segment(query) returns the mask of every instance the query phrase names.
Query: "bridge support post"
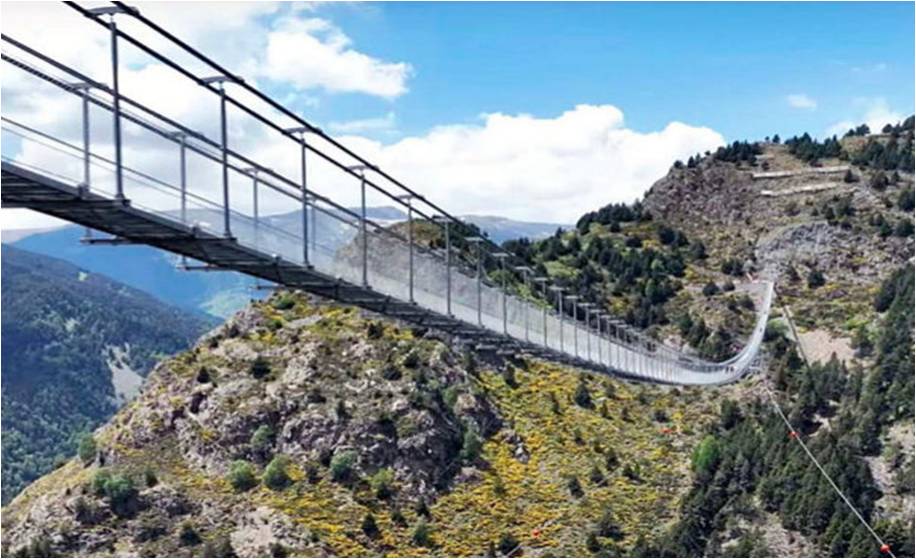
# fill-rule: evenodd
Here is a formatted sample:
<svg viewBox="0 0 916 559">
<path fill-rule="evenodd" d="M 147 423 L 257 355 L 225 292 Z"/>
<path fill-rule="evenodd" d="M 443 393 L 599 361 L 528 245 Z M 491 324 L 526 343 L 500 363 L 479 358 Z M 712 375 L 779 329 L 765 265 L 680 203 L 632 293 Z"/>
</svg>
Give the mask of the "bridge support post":
<svg viewBox="0 0 916 559">
<path fill-rule="evenodd" d="M 306 130 L 301 131 L 301 169 L 302 191 L 302 224 L 303 262 L 304 266 L 311 268 L 309 250 L 309 194 L 307 186 L 307 143 L 305 134 Z"/>
<path fill-rule="evenodd" d="M 87 192 L 91 189 L 91 180 L 90 159 L 91 155 L 90 134 L 90 115 L 89 94 L 90 84 L 86 83 L 73 84 L 73 88 L 82 91 L 82 129 L 83 151 L 83 180 L 80 187 Z M 85 229 L 84 239 L 90 239 L 92 236 L 91 229 L 87 226 Z"/>
<path fill-rule="evenodd" d="M 575 295 L 571 295 L 566 297 L 566 299 L 572 302 L 573 319 L 572 321 L 573 331 L 574 351 L 574 355 L 579 358 L 578 349 L 578 303 L 579 296 Z"/>
<path fill-rule="evenodd" d="M 479 326 L 482 326 L 482 261 L 481 244 L 484 239 L 478 236 L 474 236 L 467 238 L 467 241 L 475 244 L 476 258 L 476 278 L 477 300 L 477 321 Z"/>
<path fill-rule="evenodd" d="M 446 315 L 452 317 L 451 287 L 452 273 L 451 269 L 452 265 L 452 251 L 450 237 L 450 217 L 443 215 L 433 216 L 433 221 L 440 224 L 443 228 L 445 242 L 446 264 Z"/>
<path fill-rule="evenodd" d="M 500 261 L 500 270 L 502 273 L 502 286 L 501 284 L 502 304 L 503 333 L 508 335 L 507 297 L 508 299 L 505 261 L 508 256 L 508 253 L 502 252 L 498 252 L 493 255 Z"/>
<path fill-rule="evenodd" d="M 201 80 L 203 84 L 207 85 L 213 83 L 217 83 L 220 101 L 221 156 L 222 176 L 223 206 L 223 232 L 225 237 L 231 237 L 230 209 L 229 186 L 228 149 L 227 122 L 227 102 L 224 84 L 229 79 L 225 76 L 215 76 Z"/>
<path fill-rule="evenodd" d="M 254 244 L 256 249 L 260 249 L 259 240 L 260 235 L 259 228 L 259 205 L 258 188 L 259 184 L 258 175 L 258 170 L 255 168 L 250 170 L 253 178 L 253 214 L 254 236 Z"/>
<path fill-rule="evenodd" d="M 531 292 L 530 279 L 530 275 L 533 271 L 530 267 L 524 266 L 517 266 L 515 269 L 523 274 L 524 283 L 528 291 Z M 526 301 L 521 301 L 524 305 L 525 338 L 526 342 L 530 341 L 529 332 L 529 318 L 530 304 Z"/>
<path fill-rule="evenodd" d="M 186 134 L 182 132 L 177 132 L 174 136 L 179 141 L 179 157 L 180 199 L 180 212 L 182 224 L 187 225 L 187 188 L 186 155 Z M 187 257 L 182 254 L 179 265 L 183 268 L 187 268 Z"/>
<path fill-rule="evenodd" d="M 451 260 L 452 256 L 452 252 L 450 240 L 450 224 L 446 219 L 445 224 L 446 256 L 446 308 L 448 316 L 452 316 L 451 303 L 451 285 L 452 273 L 451 268 L 452 264 Z"/>
<path fill-rule="evenodd" d="M 558 286 L 551 286 L 550 289 L 557 292 L 557 303 L 559 323 L 559 334 L 560 350 L 561 352 L 565 351 L 564 346 L 564 321 L 563 317 L 564 313 L 563 302 L 563 288 Z"/>
<path fill-rule="evenodd" d="M 415 305 L 414 290 L 414 238 L 413 215 L 413 208 L 412 201 L 415 196 L 412 194 L 407 194 L 396 197 L 406 202 L 408 213 L 408 254 L 409 274 L 408 278 L 409 296 L 409 302 Z"/>
<path fill-rule="evenodd" d="M 287 133 L 291 135 L 299 134 L 299 142 L 301 149 L 301 191 L 302 199 L 301 216 L 302 238 L 302 251 L 303 265 L 307 268 L 311 268 L 309 249 L 309 191 L 307 185 L 307 145 L 306 134 L 314 129 L 308 126 L 302 126 L 283 130 Z M 313 207 L 315 202 L 313 199 L 312 203 Z"/>
<path fill-rule="evenodd" d="M 592 305 L 591 303 L 584 303 L 581 305 L 585 310 L 585 317 L 586 327 L 585 331 L 586 339 L 586 359 L 590 361 L 592 360 L 591 351 L 591 318 L 590 314 Z"/>
<path fill-rule="evenodd" d="M 603 313 L 599 312 L 597 316 L 598 346 L 598 361 L 604 366 L 603 349 L 603 341 L 604 343 L 602 324 Z"/>
<path fill-rule="evenodd" d="M 116 23 L 112 14 L 109 24 L 111 32 L 112 89 L 113 103 L 113 136 L 115 151 L 116 200 L 124 200 L 123 170 L 122 153 L 121 120 L 119 82 L 118 43 L 118 35 Z"/>
<path fill-rule="evenodd" d="M 548 341 L 547 324 L 547 307 L 545 304 L 542 309 L 543 344 L 545 347 L 549 347 Z M 534 278 L 535 282 L 541 283 L 543 296 L 546 303 L 548 298 L 546 284 L 548 278 L 546 277 L 541 276 Z"/>
<path fill-rule="evenodd" d="M 367 220 L 366 197 L 366 190 L 365 177 L 361 176 L 360 184 L 361 190 L 361 223 L 362 245 L 362 282 L 364 287 L 368 287 L 368 234 L 366 220 Z"/>
<path fill-rule="evenodd" d="M 91 151 L 90 140 L 90 119 L 89 90 L 90 86 L 87 84 L 78 84 L 82 91 L 82 129 L 83 151 L 83 185 L 87 191 L 90 189 L 90 155 Z"/>
<path fill-rule="evenodd" d="M 181 220 L 183 224 L 187 224 L 187 184 L 186 161 L 186 135 L 180 132 L 175 135 L 179 141 L 179 164 L 180 186 L 180 206 Z"/>
<path fill-rule="evenodd" d="M 415 303 L 414 292 L 414 238 L 413 215 L 412 196 L 407 198 L 408 210 L 408 232 L 409 254 L 409 303 Z"/>
</svg>

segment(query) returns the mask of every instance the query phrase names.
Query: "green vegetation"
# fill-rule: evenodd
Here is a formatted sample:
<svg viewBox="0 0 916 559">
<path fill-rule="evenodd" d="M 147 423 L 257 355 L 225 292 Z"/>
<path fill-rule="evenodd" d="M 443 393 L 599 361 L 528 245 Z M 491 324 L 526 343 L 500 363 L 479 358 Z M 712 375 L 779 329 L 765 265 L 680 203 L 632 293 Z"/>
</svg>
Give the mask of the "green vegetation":
<svg viewBox="0 0 916 559">
<path fill-rule="evenodd" d="M 776 359 L 774 381 L 782 396 L 779 402 L 814 454 L 857 507 L 872 523 L 898 556 L 913 556 L 913 526 L 877 519 L 875 501 L 880 495 L 862 454 L 875 455 L 882 451 L 881 432 L 897 422 L 913 423 L 913 267 L 906 267 L 893 274 L 884 284 L 876 300 L 876 308 L 886 312 L 880 322 L 875 362 L 868 371 L 848 370 L 836 360 L 806 368 L 792 346 L 781 336 L 770 335 L 770 346 Z M 721 549 L 719 535 L 727 519 L 743 509 L 736 505 L 754 498 L 762 500 L 764 510 L 777 514 L 785 528 L 801 531 L 829 556 L 880 556 L 879 548 L 863 525 L 856 519 L 790 435 L 779 417 L 764 403 L 754 403 L 743 416 L 732 404 L 695 450 L 693 460 L 696 475 L 693 489 L 681 504 L 682 518 L 668 535 L 646 550 L 649 554 L 691 556 L 722 553 L 736 556 L 736 548 Z M 764 549 L 760 534 L 751 530 L 743 535 L 737 549 Z M 912 463 L 897 455 L 890 462 L 911 475 Z M 823 428 L 818 417 L 830 417 L 830 430 Z"/>
<path fill-rule="evenodd" d="M 236 492 L 243 492 L 255 487 L 258 483 L 254 468 L 250 463 L 243 460 L 237 460 L 231 464 L 228 476 L 228 481 Z"/>
<path fill-rule="evenodd" d="M 338 453 L 333 456 L 330 465 L 330 472 L 332 480 L 339 482 L 346 482 L 350 480 L 353 473 L 353 467 L 357 458 L 357 453 L 351 450 L 347 450 Z"/>
<path fill-rule="evenodd" d="M 79 438 L 78 451 L 78 455 L 80 459 L 85 465 L 95 460 L 97 453 L 97 447 L 95 439 L 91 433 L 85 433 Z"/>
<path fill-rule="evenodd" d="M 264 470 L 263 481 L 264 485 L 274 490 L 281 490 L 287 487 L 291 481 L 287 472 L 290 462 L 288 457 L 281 455 L 276 455 L 270 462 Z"/>
<path fill-rule="evenodd" d="M 148 295 L 99 275 L 82 273 L 79 268 L 63 261 L 27 252 L 4 244 L 2 248 L 3 358 L 2 415 L 2 501 L 5 505 L 26 485 L 78 453 L 81 461 L 90 462 L 91 442 L 86 436 L 115 412 L 117 406 L 109 363 L 117 362 L 116 352 L 130 348 L 122 354 L 123 365 L 144 376 L 161 357 L 184 349 L 213 324 L 212 320 L 170 307 Z"/>
</svg>

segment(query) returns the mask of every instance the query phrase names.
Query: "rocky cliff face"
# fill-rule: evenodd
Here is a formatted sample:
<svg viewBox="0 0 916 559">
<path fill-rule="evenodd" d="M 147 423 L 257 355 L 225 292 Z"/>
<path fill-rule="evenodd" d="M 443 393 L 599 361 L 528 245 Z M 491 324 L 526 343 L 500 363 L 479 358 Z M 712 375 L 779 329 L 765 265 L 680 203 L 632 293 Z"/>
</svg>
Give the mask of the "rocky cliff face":
<svg viewBox="0 0 916 559">
<path fill-rule="evenodd" d="M 741 263 L 744 271 L 775 277 L 783 294 L 803 307 L 827 301 L 851 310 L 845 318 L 855 314 L 882 279 L 914 253 L 913 234 L 904 232 L 907 219 L 912 225 L 912 207 L 901 203 L 901 198 L 912 198 L 913 174 L 898 171 L 894 180 L 875 188 L 875 176 L 891 174 L 834 158 L 821 160 L 816 167 L 807 164 L 790 154 L 786 145 L 762 144 L 762 152 L 753 164 L 722 161 L 710 156 L 699 159 L 694 167 L 676 166 L 645 195 L 645 207 L 656 219 L 683 229 L 689 237 L 703 239 L 714 264 L 732 258 Z M 824 275 L 823 285 L 808 285 L 807 276 L 814 270 Z M 824 312 L 800 313 L 823 317 Z M 834 320 L 830 326 L 837 327 L 842 323 Z"/>
<path fill-rule="evenodd" d="M 363 315 L 352 309 L 317 304 L 300 295 L 281 294 L 240 313 L 189 351 L 157 366 L 140 396 L 95 434 L 96 447 L 31 486 L 3 512 L 4 553 L 88 555 L 297 554 L 316 555 L 395 554 L 479 555 L 500 547 L 524 547 L 526 554 L 583 554 L 589 534 L 599 529 L 602 546 L 629 545 L 671 522 L 678 496 L 686 487 L 690 450 L 696 441 L 694 427 L 714 414 L 720 394 L 630 386 L 608 379 L 580 377 L 571 370 L 536 362 L 480 362 L 431 334 Z M 604 515 L 614 518 L 615 530 L 596 528 Z"/>
</svg>

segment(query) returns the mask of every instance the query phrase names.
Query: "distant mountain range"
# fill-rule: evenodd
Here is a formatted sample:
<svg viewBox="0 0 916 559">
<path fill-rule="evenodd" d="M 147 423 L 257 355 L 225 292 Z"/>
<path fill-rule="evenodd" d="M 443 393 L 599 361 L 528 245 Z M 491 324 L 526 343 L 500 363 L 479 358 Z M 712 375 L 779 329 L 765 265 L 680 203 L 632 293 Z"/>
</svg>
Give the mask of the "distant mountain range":
<svg viewBox="0 0 916 559">
<path fill-rule="evenodd" d="M 171 307 L 145 293 L 63 261 L 5 245 L 2 249 L 2 347 L 3 369 L 2 396 L 2 495 L 4 504 L 26 484 L 50 470 L 57 456 L 71 456 L 75 449 L 75 436 L 100 424 L 137 392 L 143 378 L 162 357 L 185 349 L 216 322 L 212 317 Z"/>
<path fill-rule="evenodd" d="M 253 298 L 261 298 L 264 293 L 253 290 L 254 279 L 240 274 L 227 272 L 215 273 L 186 272 L 177 268 L 179 257 L 157 249 L 140 245 L 105 246 L 84 244 L 79 241 L 85 235 L 83 227 L 67 226 L 49 230 L 38 230 L 22 237 L 14 231 L 4 232 L 4 240 L 21 249 L 65 260 L 86 270 L 104 275 L 137 289 L 151 293 L 171 305 L 225 318 L 241 308 Z M 559 224 L 516 221 L 498 216 L 465 216 L 461 218 L 477 225 L 497 243 L 521 237 L 540 239 L 554 233 L 558 227 L 568 227 Z M 317 236 L 325 246 L 335 249 L 349 240 L 345 226 L 328 217 L 319 214 L 316 224 Z M 394 223 L 406 219 L 406 214 L 396 207 L 382 206 L 367 209 L 367 216 L 383 224 Z M 297 232 L 299 226 L 299 213 L 294 212 L 265 217 L 265 222 L 278 229 Z M 193 218 L 199 221 L 216 221 L 215 216 L 201 215 Z"/>
</svg>

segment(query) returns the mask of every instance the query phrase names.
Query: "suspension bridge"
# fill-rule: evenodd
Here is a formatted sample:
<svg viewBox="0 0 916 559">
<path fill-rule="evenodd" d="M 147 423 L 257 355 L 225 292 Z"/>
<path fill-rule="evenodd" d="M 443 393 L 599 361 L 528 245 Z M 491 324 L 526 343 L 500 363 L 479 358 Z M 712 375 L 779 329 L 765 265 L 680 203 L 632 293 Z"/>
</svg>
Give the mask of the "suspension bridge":
<svg viewBox="0 0 916 559">
<path fill-rule="evenodd" d="M 2 207 L 27 208 L 108 234 L 85 240 L 94 244 L 145 244 L 178 254 L 187 270 L 235 271 L 454 335 L 483 350 L 525 354 L 638 380 L 677 385 L 715 385 L 735 381 L 755 367 L 775 290 L 771 281 L 754 282 L 758 316 L 745 346 L 726 362 L 705 361 L 651 338 L 606 311 L 542 277 L 483 236 L 466 236 L 467 225 L 418 191 L 412 189 L 133 8 L 119 2 L 92 9 L 69 3 L 91 32 L 106 34 L 111 57 L 104 75 L 91 75 L 11 36 L 3 35 L 4 73 L 43 101 L 62 108 L 60 120 L 36 117 L 34 111 L 5 110 L 3 118 Z M 148 58 L 206 94 L 210 104 L 193 123 L 178 119 L 121 89 L 120 82 L 129 66 L 118 60 L 125 47 Z M 408 218 L 403 226 L 393 227 L 366 216 L 369 197 L 403 208 Z M 286 156 L 279 161 L 258 154 L 259 150 L 238 140 L 234 130 L 287 146 Z M 354 209 L 327 192 L 339 192 L 342 178 L 350 182 L 361 203 Z M 436 228 L 440 242 L 433 246 L 414 237 L 419 225 Z M 527 286 L 525 297 L 511 290 L 504 279 L 511 273 Z M 152 151 L 171 154 L 168 167 L 145 156 Z M 460 240 L 474 258 L 461 258 L 455 246 Z M 502 270 L 502 283 L 488 279 L 492 267 Z"/>
</svg>

